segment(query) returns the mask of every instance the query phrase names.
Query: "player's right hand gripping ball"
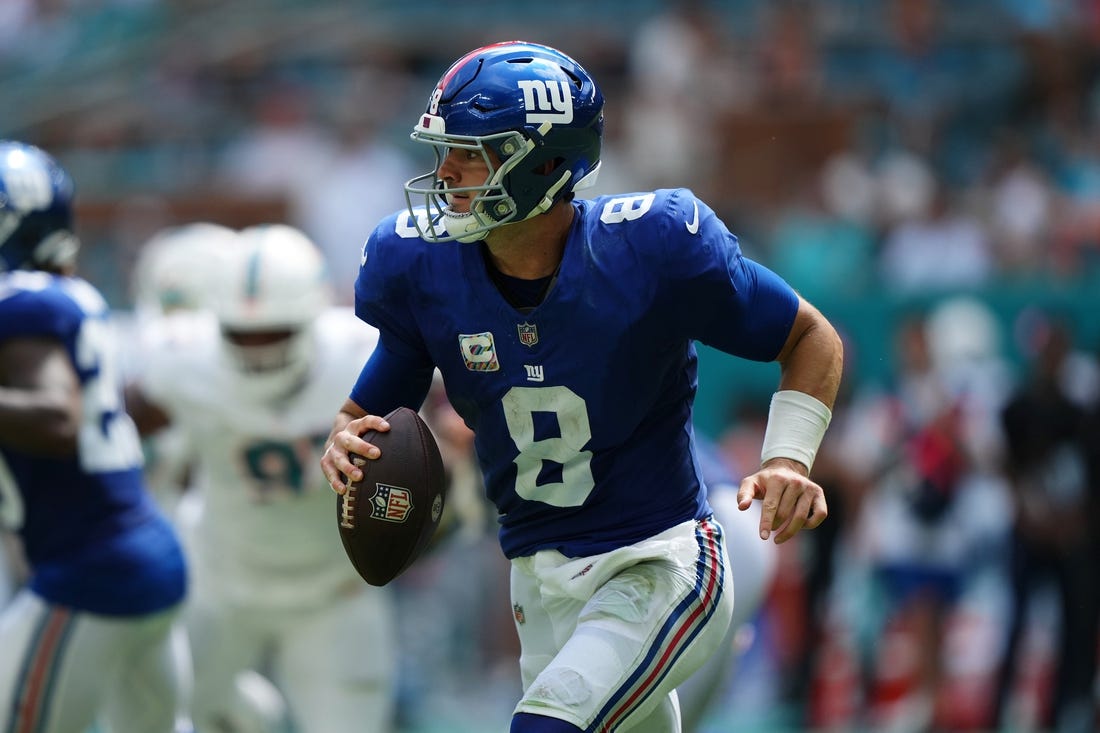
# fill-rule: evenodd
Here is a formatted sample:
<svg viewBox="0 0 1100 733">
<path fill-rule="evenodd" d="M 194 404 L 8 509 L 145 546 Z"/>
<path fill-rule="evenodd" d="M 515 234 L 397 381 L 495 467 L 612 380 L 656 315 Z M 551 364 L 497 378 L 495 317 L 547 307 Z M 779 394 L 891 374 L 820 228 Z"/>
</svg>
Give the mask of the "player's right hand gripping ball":
<svg viewBox="0 0 1100 733">
<path fill-rule="evenodd" d="M 445 478 L 440 451 L 430 430 L 415 410 L 402 406 L 384 417 L 391 426 L 388 432 L 367 431 L 362 437 L 380 449 L 379 459 L 371 460 L 352 454 L 352 460 L 363 470 L 363 478 L 356 482 L 348 481 L 346 493 L 337 497 L 337 521 L 343 546 L 354 567 L 367 583 L 380 587 L 393 580 L 411 565 L 429 544 L 439 523 L 444 506 Z"/>
</svg>

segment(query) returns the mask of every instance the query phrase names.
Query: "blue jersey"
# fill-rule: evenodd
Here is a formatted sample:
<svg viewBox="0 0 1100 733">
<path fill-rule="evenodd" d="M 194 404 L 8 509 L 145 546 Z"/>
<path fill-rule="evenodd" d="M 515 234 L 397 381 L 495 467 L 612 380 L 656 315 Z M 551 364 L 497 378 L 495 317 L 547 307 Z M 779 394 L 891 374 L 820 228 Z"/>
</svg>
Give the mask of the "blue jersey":
<svg viewBox="0 0 1100 733">
<path fill-rule="evenodd" d="M 146 491 L 143 482 L 141 445 L 133 424 L 124 410 L 107 305 L 97 290 L 83 280 L 40 272 L 16 271 L 0 274 L 0 338 L 47 337 L 63 342 L 82 387 L 83 415 L 76 457 L 44 457 L 25 453 L 0 445 L 0 521 L 18 531 L 31 569 L 30 587 L 49 602 L 99 614 L 122 616 L 150 613 L 178 603 L 184 597 L 186 580 L 183 556 L 174 531 Z"/>
<path fill-rule="evenodd" d="M 550 547 L 572 557 L 604 552 L 638 542 L 675 525 L 711 513 L 693 446 L 692 404 L 697 388 L 696 340 L 745 359 L 772 361 L 789 335 L 798 306 L 797 294 L 778 276 L 743 256 L 737 240 L 706 205 L 685 188 L 574 201 L 575 215 L 556 281 L 540 305 L 527 313 L 514 308 L 495 287 L 479 245 L 422 242 L 406 211 L 384 220 L 367 241 L 356 289 L 357 314 L 381 330 L 381 342 L 350 397 L 370 413 L 385 414 L 400 402 L 418 408 L 433 365 L 441 371 L 449 399 L 476 436 L 475 444 L 489 497 L 499 511 L 501 546 L 510 559 Z"/>
</svg>

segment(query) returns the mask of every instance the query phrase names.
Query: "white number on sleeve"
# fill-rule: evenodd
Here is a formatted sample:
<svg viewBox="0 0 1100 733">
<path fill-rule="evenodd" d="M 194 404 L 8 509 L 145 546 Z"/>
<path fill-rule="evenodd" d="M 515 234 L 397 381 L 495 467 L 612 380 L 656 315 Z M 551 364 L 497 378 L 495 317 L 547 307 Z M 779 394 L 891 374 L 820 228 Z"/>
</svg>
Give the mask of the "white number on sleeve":
<svg viewBox="0 0 1100 733">
<path fill-rule="evenodd" d="M 398 236 L 402 238 L 416 238 L 420 237 L 420 231 L 428 231 L 430 228 L 430 222 L 426 211 L 423 207 L 415 209 L 416 220 L 414 221 L 411 214 L 408 211 L 400 213 L 397 217 L 395 227 L 395 231 Z"/>
<path fill-rule="evenodd" d="M 644 215 L 651 207 L 655 198 L 654 192 L 638 196 L 622 197 L 613 198 L 605 204 L 600 216 L 602 223 L 613 224 L 636 219 Z"/>
<path fill-rule="evenodd" d="M 76 349 L 77 364 L 83 370 L 97 370 L 85 384 L 83 392 L 83 419 L 79 439 L 79 455 L 82 468 L 89 472 L 102 472 L 128 469 L 142 465 L 142 451 L 139 437 L 132 421 L 123 409 L 112 331 L 106 322 L 93 318 L 84 320 L 77 338 Z"/>
<path fill-rule="evenodd" d="M 517 467 L 516 491 L 521 498 L 560 507 L 581 506 L 595 487 L 591 467 L 592 452 L 581 448 L 591 439 L 591 430 L 585 400 L 564 386 L 547 387 L 512 387 L 502 401 L 509 432 L 519 452 L 514 462 Z M 556 417 L 561 437 L 535 439 L 534 412 L 551 413 Z M 562 481 L 537 485 L 537 481 L 544 459 L 562 465 Z"/>
</svg>

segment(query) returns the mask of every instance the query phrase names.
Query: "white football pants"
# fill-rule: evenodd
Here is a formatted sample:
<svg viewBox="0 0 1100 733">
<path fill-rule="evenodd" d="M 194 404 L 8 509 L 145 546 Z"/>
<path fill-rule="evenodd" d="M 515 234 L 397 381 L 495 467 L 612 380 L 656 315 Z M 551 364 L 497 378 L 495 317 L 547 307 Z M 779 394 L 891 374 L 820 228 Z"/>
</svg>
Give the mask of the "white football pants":
<svg viewBox="0 0 1100 733">
<path fill-rule="evenodd" d="M 721 526 L 711 519 L 685 522 L 643 542 L 596 556 L 570 559 L 550 549 L 512 561 L 511 582 L 513 609 L 521 647 L 520 663 L 524 694 L 515 711 L 558 718 L 595 733 L 622 731 L 675 733 L 681 729 L 674 689 L 703 664 L 722 642 L 732 616 L 733 596 Z"/>
</svg>

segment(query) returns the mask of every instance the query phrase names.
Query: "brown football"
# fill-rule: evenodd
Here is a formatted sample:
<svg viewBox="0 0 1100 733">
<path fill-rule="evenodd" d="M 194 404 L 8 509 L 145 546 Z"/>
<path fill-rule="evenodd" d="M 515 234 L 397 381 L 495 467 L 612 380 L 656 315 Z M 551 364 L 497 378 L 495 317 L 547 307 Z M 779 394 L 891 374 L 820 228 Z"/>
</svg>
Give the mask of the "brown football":
<svg viewBox="0 0 1100 733">
<path fill-rule="evenodd" d="M 363 480 L 346 483 L 347 491 L 337 500 L 337 521 L 343 546 L 354 567 L 366 582 L 375 586 L 383 586 L 395 579 L 415 561 L 432 539 L 441 517 L 445 498 L 445 476 L 441 456 L 433 434 L 415 410 L 402 406 L 384 417 L 391 424 L 388 432 L 367 431 L 362 437 L 379 448 L 381 456 L 372 461 L 353 454 L 353 461 L 363 469 Z"/>
</svg>

